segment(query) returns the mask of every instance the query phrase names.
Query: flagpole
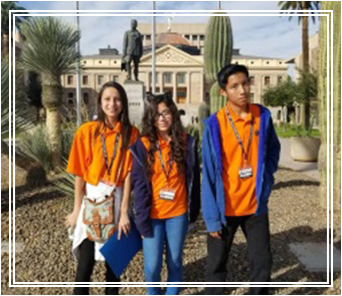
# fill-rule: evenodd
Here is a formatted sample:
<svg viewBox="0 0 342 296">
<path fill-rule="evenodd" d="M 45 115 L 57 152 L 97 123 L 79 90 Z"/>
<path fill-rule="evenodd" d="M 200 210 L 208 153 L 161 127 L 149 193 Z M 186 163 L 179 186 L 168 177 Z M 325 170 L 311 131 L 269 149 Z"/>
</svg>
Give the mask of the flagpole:
<svg viewBox="0 0 342 296">
<path fill-rule="evenodd" d="M 77 121 L 77 125 L 80 126 L 82 122 L 81 113 L 81 91 L 80 66 L 80 62 L 81 61 L 77 60 L 76 65 L 76 107 Z M 76 8 L 77 12 L 76 19 L 76 23 L 77 31 L 81 30 L 80 29 L 79 22 L 79 17 L 78 13 L 79 7 L 79 1 L 76 1 Z M 80 55 L 80 40 L 78 40 L 76 44 L 76 49 L 78 54 Z"/>
<path fill-rule="evenodd" d="M 156 90 L 156 68 L 155 51 L 156 51 L 155 46 L 155 34 L 156 30 L 155 25 L 155 18 L 154 13 L 153 11 L 152 22 L 152 30 L 151 34 L 152 46 L 152 84 L 152 93 L 155 94 Z M 155 1 L 152 1 L 152 9 L 154 12 L 155 8 Z"/>
</svg>

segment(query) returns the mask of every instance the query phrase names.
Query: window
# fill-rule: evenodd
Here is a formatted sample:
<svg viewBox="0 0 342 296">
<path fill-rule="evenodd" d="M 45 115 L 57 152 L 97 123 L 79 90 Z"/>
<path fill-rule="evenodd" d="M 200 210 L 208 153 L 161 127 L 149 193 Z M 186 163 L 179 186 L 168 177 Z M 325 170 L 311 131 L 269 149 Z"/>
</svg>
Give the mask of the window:
<svg viewBox="0 0 342 296">
<path fill-rule="evenodd" d="M 251 61 L 251 64 L 254 64 L 254 61 Z"/>
<path fill-rule="evenodd" d="M 151 40 L 151 35 L 146 35 L 146 40 Z"/>
<path fill-rule="evenodd" d="M 102 64 L 102 61 L 100 59 L 99 64 Z"/>
<path fill-rule="evenodd" d="M 164 73 L 164 83 L 169 84 L 173 83 L 172 82 L 172 73 Z"/>
<path fill-rule="evenodd" d="M 89 93 L 85 92 L 84 94 L 83 92 L 83 100 L 84 104 L 88 105 L 89 103 Z"/>
<path fill-rule="evenodd" d="M 269 63 L 269 61 L 266 61 L 267 66 Z"/>
<path fill-rule="evenodd" d="M 87 75 L 83 75 L 82 77 L 82 81 L 83 85 L 88 85 L 88 76 Z"/>
<path fill-rule="evenodd" d="M 277 83 L 278 81 L 278 84 L 283 82 L 283 77 L 282 76 L 278 76 Z"/>
<path fill-rule="evenodd" d="M 100 75 L 98 77 L 98 85 L 101 86 L 102 86 L 103 82 L 103 77 L 104 76 Z"/>
<path fill-rule="evenodd" d="M 205 35 L 200 35 L 200 40 L 203 41 L 205 40 Z"/>
<path fill-rule="evenodd" d="M 185 84 L 186 82 L 186 73 L 178 73 L 177 76 L 177 80 L 178 84 Z"/>
<path fill-rule="evenodd" d="M 250 76 L 249 81 L 250 81 L 250 85 L 254 85 L 255 83 L 255 77 L 254 76 Z"/>
<path fill-rule="evenodd" d="M 269 76 L 265 76 L 264 79 L 264 85 L 266 86 L 270 85 L 270 77 Z"/>
<path fill-rule="evenodd" d="M 68 94 L 68 98 L 73 98 L 74 95 L 73 92 L 69 92 Z"/>
<path fill-rule="evenodd" d="M 280 62 L 279 60 L 279 64 L 282 64 L 281 60 Z"/>
<path fill-rule="evenodd" d="M 185 35 L 185 38 L 189 40 L 190 39 L 190 35 Z"/>
<path fill-rule="evenodd" d="M 193 35 L 193 41 L 197 41 L 198 39 L 198 35 Z"/>
<path fill-rule="evenodd" d="M 74 103 L 73 99 L 69 99 L 68 102 L 69 105 L 73 105 Z"/>
<path fill-rule="evenodd" d="M 73 76 L 72 75 L 68 75 L 67 78 L 67 83 L 68 85 L 72 85 L 73 83 Z"/>
<path fill-rule="evenodd" d="M 113 78 L 112 78 L 114 82 L 118 82 L 119 80 L 119 76 L 117 75 L 113 75 Z"/>
</svg>

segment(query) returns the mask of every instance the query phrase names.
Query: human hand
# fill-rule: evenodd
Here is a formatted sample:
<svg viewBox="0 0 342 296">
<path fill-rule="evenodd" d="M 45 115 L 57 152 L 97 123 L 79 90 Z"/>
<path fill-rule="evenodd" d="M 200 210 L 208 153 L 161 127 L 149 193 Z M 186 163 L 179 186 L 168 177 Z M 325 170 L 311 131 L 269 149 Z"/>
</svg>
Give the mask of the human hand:
<svg viewBox="0 0 342 296">
<path fill-rule="evenodd" d="M 118 240 L 122 239 L 121 238 L 122 233 L 124 233 L 126 237 L 127 237 L 130 230 L 131 224 L 130 226 L 130 221 L 129 217 L 127 213 L 122 213 L 120 216 L 118 228 Z"/>
<path fill-rule="evenodd" d="M 220 231 L 216 231 L 218 232 L 211 232 L 209 233 L 211 237 L 218 239 L 222 239 L 222 235 L 221 237 L 222 232 Z"/>
</svg>

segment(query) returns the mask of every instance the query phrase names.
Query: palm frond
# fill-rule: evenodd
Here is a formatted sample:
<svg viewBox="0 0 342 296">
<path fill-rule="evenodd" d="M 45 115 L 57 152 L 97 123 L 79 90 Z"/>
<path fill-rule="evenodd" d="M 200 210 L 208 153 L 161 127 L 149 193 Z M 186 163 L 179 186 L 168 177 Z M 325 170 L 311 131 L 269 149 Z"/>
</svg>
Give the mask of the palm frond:
<svg viewBox="0 0 342 296">
<path fill-rule="evenodd" d="M 30 111 L 26 99 L 23 80 L 23 73 L 18 69 L 14 72 L 16 73 L 15 80 L 16 83 L 15 88 L 15 130 L 16 133 L 32 128 L 34 124 L 35 116 L 34 112 Z M 9 81 L 9 66 L 7 58 L 3 58 L 1 65 L 1 131 L 1 136 L 5 138 L 9 136 L 9 125 L 11 119 L 9 115 L 10 111 L 9 106 L 9 100 L 12 100 L 12 113 L 14 109 L 13 106 L 13 91 L 11 94 L 11 98 L 9 92 L 10 88 Z"/>
<path fill-rule="evenodd" d="M 307 14 L 317 14 L 316 10 L 320 10 L 320 1 L 279 1 L 278 3 L 278 7 L 282 10 L 281 14 L 289 14 L 289 21 L 291 21 L 293 17 L 291 14 L 295 14 L 297 10 L 307 10 Z M 300 24 L 302 20 L 302 16 L 297 16 L 298 20 L 298 24 Z M 313 22 L 314 23 L 315 23 L 316 17 L 312 15 L 311 18 Z"/>
<path fill-rule="evenodd" d="M 21 54 L 22 62 L 26 69 L 52 77 L 58 77 L 64 72 L 69 70 L 79 58 L 79 54 L 76 50 L 76 44 L 80 38 L 80 32 L 76 30 L 73 26 L 64 23 L 59 19 L 51 17 L 40 17 L 38 18 L 32 18 L 26 22 L 21 27 L 21 33 L 26 39 L 26 43 Z"/>
</svg>

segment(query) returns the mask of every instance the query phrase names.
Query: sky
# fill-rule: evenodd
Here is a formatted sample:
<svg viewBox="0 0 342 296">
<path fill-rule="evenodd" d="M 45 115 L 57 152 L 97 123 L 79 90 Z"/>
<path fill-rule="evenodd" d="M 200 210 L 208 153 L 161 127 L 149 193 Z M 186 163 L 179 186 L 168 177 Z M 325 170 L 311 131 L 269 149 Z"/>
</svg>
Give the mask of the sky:
<svg viewBox="0 0 342 296">
<path fill-rule="evenodd" d="M 253 16 L 231 16 L 234 44 L 234 48 L 240 48 L 240 54 L 289 59 L 301 53 L 301 28 L 295 16 L 290 22 L 288 15 L 276 16 L 263 16 L 256 12 L 249 12 Z M 123 33 L 130 28 L 130 20 L 134 18 L 140 23 L 151 23 L 151 16 L 135 16 L 128 11 L 129 16 L 80 16 L 81 40 L 81 53 L 84 55 L 97 54 L 99 48 L 104 48 L 109 45 L 113 48 L 117 48 L 121 53 Z M 152 1 L 79 1 L 80 10 L 150 10 L 152 6 Z M 156 1 L 156 10 L 174 10 L 170 13 L 177 13 L 177 10 L 216 10 L 218 1 Z M 278 1 L 221 1 L 221 8 L 232 13 L 236 10 L 278 10 Z M 76 1 L 19 1 L 19 5 L 29 10 L 76 10 Z M 206 23 L 210 16 L 183 16 L 175 15 L 172 23 Z M 309 37 L 317 32 L 319 27 L 319 20 L 314 24 L 310 21 Z M 64 21 L 75 24 L 75 17 L 60 16 Z M 167 16 L 161 16 L 156 18 L 158 23 L 167 23 Z"/>
</svg>

